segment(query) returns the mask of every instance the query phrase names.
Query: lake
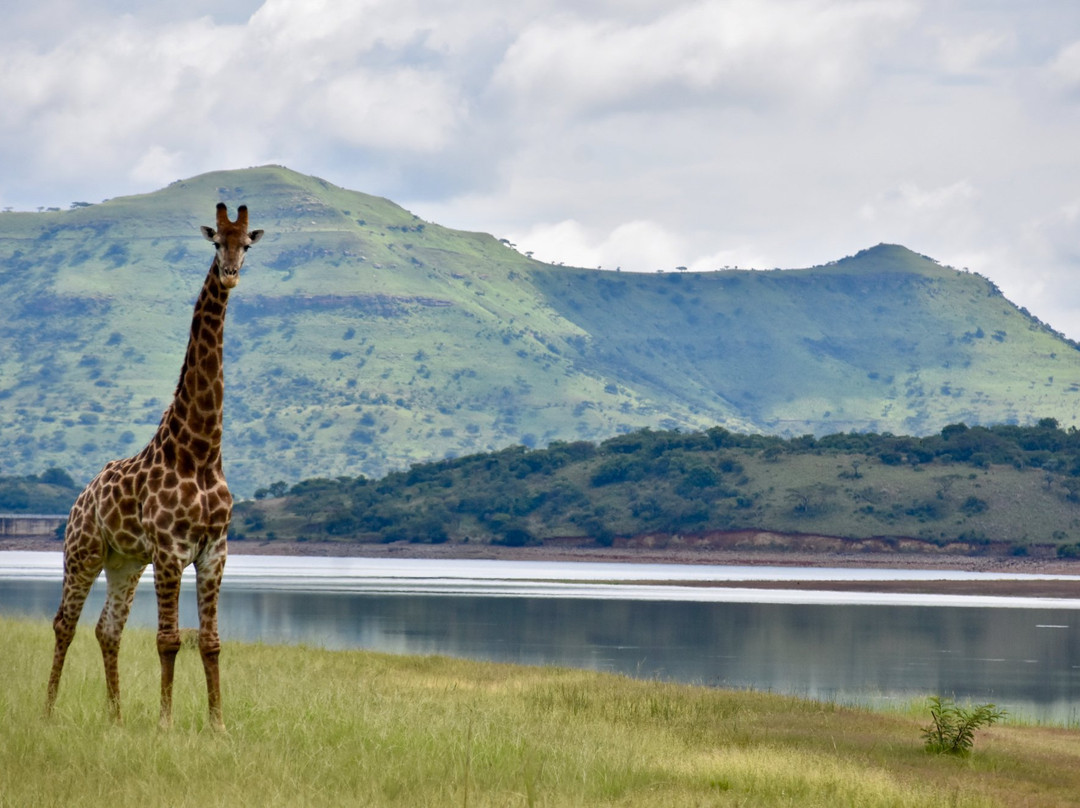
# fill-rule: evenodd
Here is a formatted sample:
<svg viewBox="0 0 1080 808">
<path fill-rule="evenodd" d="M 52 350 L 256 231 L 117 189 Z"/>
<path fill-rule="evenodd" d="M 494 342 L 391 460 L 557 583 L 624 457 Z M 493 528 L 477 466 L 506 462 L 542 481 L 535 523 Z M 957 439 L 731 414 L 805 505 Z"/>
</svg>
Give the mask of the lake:
<svg viewBox="0 0 1080 808">
<path fill-rule="evenodd" d="M 412 654 L 443 654 L 503 662 L 573 666 L 667 680 L 786 693 L 847 703 L 878 703 L 935 694 L 995 703 L 1029 719 L 1080 725 L 1080 599 L 1053 599 L 820 592 L 706 586 L 709 581 L 782 580 L 911 580 L 1001 578 L 1059 578 L 1080 581 L 1078 576 L 1037 576 L 915 570 L 841 569 L 567 562 L 521 562 L 231 556 L 221 594 L 221 633 L 226 640 L 298 643 Z M 60 553 L 0 552 L 0 613 L 52 617 L 58 604 L 62 564 Z M 149 572 L 136 598 L 131 625 L 156 626 L 156 608 Z M 197 625 L 192 572 L 187 573 L 181 599 L 182 625 Z M 92 626 L 103 603 L 104 583 L 97 584 L 84 610 L 83 623 Z"/>
</svg>

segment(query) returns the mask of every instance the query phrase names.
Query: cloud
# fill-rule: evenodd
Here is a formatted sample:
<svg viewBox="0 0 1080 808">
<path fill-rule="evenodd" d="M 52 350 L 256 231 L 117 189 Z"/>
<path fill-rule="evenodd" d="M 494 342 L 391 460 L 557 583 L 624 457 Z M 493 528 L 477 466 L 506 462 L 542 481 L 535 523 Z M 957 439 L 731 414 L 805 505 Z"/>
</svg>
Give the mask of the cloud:
<svg viewBox="0 0 1080 808">
<path fill-rule="evenodd" d="M 623 223 L 606 232 L 591 228 L 572 219 L 552 224 L 541 224 L 514 238 L 520 249 L 532 253 L 540 260 L 573 266 L 644 271 L 676 268 L 671 259 L 685 249 L 677 237 L 653 221 L 637 220 Z"/>
<path fill-rule="evenodd" d="M 35 170 L 45 174 L 90 174 L 127 165 L 131 154 L 145 153 L 145 140 L 176 141 L 205 131 L 207 87 L 213 83 L 212 65 L 228 40 L 224 30 L 203 19 L 159 31 L 147 31 L 128 17 L 104 26 L 94 26 L 75 34 L 52 49 L 39 51 L 23 46 L 0 58 L 0 103 L 21 126 L 4 128 L 2 148 L 27 150 Z M 32 138 L 33 149 L 26 148 Z"/>
<path fill-rule="evenodd" d="M 1049 72 L 1052 80 L 1063 90 L 1074 95 L 1080 95 L 1080 40 L 1070 44 L 1060 50 L 1050 65 Z"/>
<path fill-rule="evenodd" d="M 345 146 L 391 150 L 434 151 L 445 146 L 450 130 L 455 126 L 464 105 L 452 87 L 448 87 L 438 74 L 405 69 L 386 75 L 374 75 L 364 70 L 355 70 L 321 85 L 310 87 L 310 93 L 298 105 L 298 111 L 308 124 L 304 131 L 310 137 L 330 140 Z"/>
<path fill-rule="evenodd" d="M 938 35 L 938 62 L 947 73 L 957 75 L 973 75 L 981 72 L 994 62 L 994 58 L 1012 51 L 1015 45 L 1015 35 L 1010 31 L 988 31 L 971 32 L 943 32 Z"/>
<path fill-rule="evenodd" d="M 28 209 L 153 190 L 169 181 L 208 170 L 278 162 L 348 187 L 386 196 L 441 224 L 510 237 L 539 256 L 576 264 L 629 269 L 808 266 L 887 240 L 989 275 L 1019 303 L 1080 337 L 1080 265 L 1071 210 L 1080 184 L 1076 100 L 1080 98 L 1080 4 L 1048 0 L 1035 7 L 967 0 L 941 4 L 917 0 L 525 0 L 502 4 L 464 0 L 196 0 L 152 5 L 134 0 L 42 0 L 12 8 L 0 33 L 0 204 Z"/>
<path fill-rule="evenodd" d="M 728 2 L 699 2 L 676 5 L 646 20 L 586 19 L 566 14 L 532 23 L 510 47 L 494 78 L 494 85 L 526 106 L 566 113 L 608 108 L 664 106 L 664 101 L 697 104 L 708 102 L 752 105 L 779 100 L 789 104 L 806 98 L 827 99 L 863 78 L 863 63 L 877 40 L 890 37 L 893 27 L 908 16 L 908 4 L 896 2 L 839 3 L 763 0 Z"/>
<path fill-rule="evenodd" d="M 181 155 L 177 152 L 168 150 L 159 145 L 154 145 L 138 157 L 131 170 L 130 175 L 136 182 L 144 183 L 149 186 L 156 185 L 164 185 L 176 179 L 178 170 L 181 164 Z"/>
<path fill-rule="evenodd" d="M 435 56 L 425 66 L 425 35 L 414 17 L 394 17 L 392 3 L 325 4 L 320 10 L 288 0 L 268 0 L 245 25 L 219 24 L 207 17 L 179 22 L 155 23 L 128 16 L 95 22 L 46 47 L 25 43 L 0 51 L 0 100 L 7 122 L 0 127 L 0 157 L 10 164 L 18 152 L 28 157 L 38 178 L 123 179 L 109 194 L 125 191 L 125 183 L 159 182 L 167 169 L 186 172 L 258 163 L 283 154 L 296 158 L 325 151 L 363 148 L 392 153 L 431 152 L 444 146 L 468 109 L 451 76 L 439 71 Z"/>
<path fill-rule="evenodd" d="M 510 239 L 521 250 L 540 260 L 579 267 L 640 272 L 673 271 L 680 270 L 709 271 L 727 268 L 763 268 L 767 265 L 761 254 L 747 245 L 702 254 L 695 251 L 695 245 L 675 231 L 651 220 L 634 220 L 620 223 L 610 229 L 589 227 L 575 220 L 565 220 L 559 223 L 538 225 Z"/>
<path fill-rule="evenodd" d="M 963 179 L 944 186 L 926 189 L 912 181 L 905 181 L 898 186 L 881 194 L 872 202 L 865 204 L 859 212 L 866 221 L 887 221 L 896 226 L 910 227 L 911 221 L 916 220 L 920 229 L 930 226 L 954 231 L 957 220 L 968 215 L 972 204 L 978 197 L 977 191 L 968 180 Z"/>
</svg>

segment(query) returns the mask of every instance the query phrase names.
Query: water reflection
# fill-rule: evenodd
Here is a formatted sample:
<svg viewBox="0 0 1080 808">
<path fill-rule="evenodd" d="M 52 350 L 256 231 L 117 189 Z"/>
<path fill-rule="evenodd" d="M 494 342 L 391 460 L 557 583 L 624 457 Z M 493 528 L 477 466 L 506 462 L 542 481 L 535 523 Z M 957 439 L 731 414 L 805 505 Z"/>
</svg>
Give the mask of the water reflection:
<svg viewBox="0 0 1080 808">
<path fill-rule="evenodd" d="M 575 666 L 645 677 L 781 692 L 854 702 L 934 693 L 996 703 L 1034 718 L 1074 724 L 1080 722 L 1080 612 L 1070 609 L 845 605 L 664 601 L 603 598 L 405 594 L 256 585 L 254 580 L 224 587 L 221 597 L 221 630 L 227 640 L 305 643 L 334 648 L 361 648 L 409 654 L 446 654 L 494 661 Z M 59 581 L 0 578 L 0 612 L 52 616 L 58 603 Z M 137 595 L 131 623 L 152 627 L 157 622 L 152 587 L 144 585 Z M 186 626 L 198 622 L 191 587 L 182 592 L 181 619 Z M 83 621 L 95 621 L 103 600 L 103 585 L 94 587 Z"/>
</svg>

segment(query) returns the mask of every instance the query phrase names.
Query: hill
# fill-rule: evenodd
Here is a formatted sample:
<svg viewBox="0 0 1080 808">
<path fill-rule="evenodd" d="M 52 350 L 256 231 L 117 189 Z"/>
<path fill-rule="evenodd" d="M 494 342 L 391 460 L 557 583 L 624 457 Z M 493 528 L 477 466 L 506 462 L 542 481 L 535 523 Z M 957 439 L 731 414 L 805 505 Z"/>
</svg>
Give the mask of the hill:
<svg viewBox="0 0 1080 808">
<path fill-rule="evenodd" d="M 422 220 L 389 201 L 344 189 L 278 166 L 203 174 L 152 193 L 59 210 L 0 214 L 0 292 L 7 304 L 0 335 L 0 474 L 29 475 L 56 466 L 85 481 L 110 457 L 133 453 L 150 437 L 176 384 L 193 303 L 212 256 L 197 227 L 211 221 L 215 202 L 246 203 L 267 237 L 254 248 L 230 302 L 226 364 L 226 472 L 242 497 L 273 480 L 362 475 L 373 478 L 418 462 L 521 445 L 534 448 L 558 440 L 599 440 L 645 427 L 692 430 L 714 427 L 789 435 L 866 431 L 930 434 L 949 424 L 1031 423 L 1039 416 L 1075 426 L 1080 406 L 1080 356 L 1075 345 L 1005 299 L 985 278 L 941 266 L 902 247 L 882 245 L 827 266 L 800 270 L 637 275 L 550 266 L 532 260 L 490 235 L 455 231 Z"/>
<path fill-rule="evenodd" d="M 921 438 L 871 434 L 792 438 L 738 434 L 719 428 L 697 433 L 638 431 L 601 442 L 556 442 L 544 450 L 521 447 L 425 464 L 378 479 L 311 479 L 289 487 L 284 482 L 256 492 L 256 500 L 239 504 L 230 534 L 233 539 L 445 542 L 511 545 L 621 543 L 640 548 L 761 549 L 819 551 L 908 551 L 1077 557 L 1080 543 L 1080 431 L 1062 431 L 1051 418 L 1030 427 L 946 427 L 940 434 Z"/>
</svg>

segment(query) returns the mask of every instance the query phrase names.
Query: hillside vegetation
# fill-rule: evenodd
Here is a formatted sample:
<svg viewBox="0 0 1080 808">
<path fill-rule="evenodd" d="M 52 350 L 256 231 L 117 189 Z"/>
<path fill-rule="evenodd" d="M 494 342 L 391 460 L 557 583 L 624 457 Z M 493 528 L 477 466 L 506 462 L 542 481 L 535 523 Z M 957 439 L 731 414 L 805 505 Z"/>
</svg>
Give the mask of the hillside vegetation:
<svg viewBox="0 0 1080 808">
<path fill-rule="evenodd" d="M 65 470 L 52 468 L 39 475 L 11 476 L 0 476 L 0 513 L 13 514 L 67 514 L 81 489 L 80 489 Z"/>
<path fill-rule="evenodd" d="M 257 500 L 240 503 L 233 520 L 232 539 L 292 539 L 488 543 L 520 545 L 568 540 L 606 545 L 625 540 L 652 547 L 717 546 L 717 534 L 744 532 L 741 546 L 816 550 L 861 548 L 887 550 L 946 548 L 953 552 L 1034 554 L 1076 557 L 1080 546 L 1080 431 L 1062 431 L 1051 418 L 1031 427 L 949 425 L 938 435 L 922 438 L 853 433 L 790 439 L 733 433 L 720 428 L 694 433 L 641 431 L 595 443 L 556 443 L 541 451 L 522 447 L 425 464 L 375 480 L 364 478 L 312 479 L 290 486 L 282 481 L 256 492 Z M 846 539 L 829 543 L 822 536 Z M 770 538 L 767 533 L 796 534 Z"/>
<path fill-rule="evenodd" d="M 212 256 L 197 226 L 211 222 L 216 201 L 250 206 L 253 225 L 268 233 L 249 256 L 240 285 L 231 297 L 226 338 L 225 464 L 233 488 L 243 497 L 279 478 L 377 476 L 422 462 L 521 445 L 540 448 L 554 441 L 600 440 L 644 428 L 695 431 L 714 427 L 787 436 L 855 431 L 931 435 L 949 423 L 1030 425 L 1038 414 L 1072 427 L 1080 416 L 1080 354 L 1075 345 L 1005 299 L 989 281 L 975 274 L 944 267 L 903 247 L 882 245 L 824 267 L 801 270 L 634 274 L 542 265 L 488 234 L 458 232 L 425 221 L 394 204 L 277 166 L 203 174 L 149 194 L 53 211 L 0 213 L 0 290 L 7 307 L 0 325 L 0 474 L 26 475 L 55 465 L 85 482 L 110 458 L 134 453 L 149 439 L 174 389 L 187 337 L 192 305 Z"/>
</svg>

